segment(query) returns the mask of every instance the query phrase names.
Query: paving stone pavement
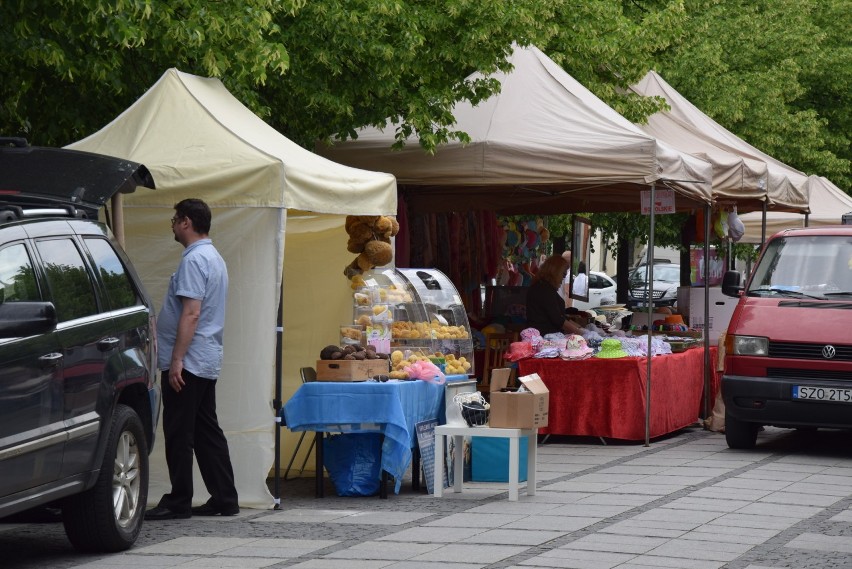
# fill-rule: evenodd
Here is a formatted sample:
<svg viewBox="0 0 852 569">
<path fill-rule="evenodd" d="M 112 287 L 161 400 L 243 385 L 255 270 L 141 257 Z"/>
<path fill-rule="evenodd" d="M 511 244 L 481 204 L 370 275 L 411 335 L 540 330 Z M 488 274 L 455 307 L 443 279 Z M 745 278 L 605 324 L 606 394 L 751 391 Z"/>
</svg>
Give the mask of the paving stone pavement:
<svg viewBox="0 0 852 569">
<path fill-rule="evenodd" d="M 244 510 L 237 516 L 145 523 L 137 543 L 130 551 L 111 555 L 84 555 L 73 552 L 59 523 L 0 523 L 0 568 L 146 569 L 267 568 L 329 569 L 523 569 L 549 568 L 604 569 L 757 569 L 852 568 L 852 448 L 847 431 L 806 432 L 769 428 L 760 433 L 756 450 L 730 451 L 722 435 L 695 426 L 645 446 L 641 444 L 603 444 L 595 440 L 552 437 L 539 448 L 539 485 L 535 496 L 527 496 L 523 485 L 519 502 L 509 502 L 505 484 L 465 483 L 465 492 L 437 498 L 411 490 L 407 479 L 400 494 L 382 500 L 376 497 L 338 498 L 328 483 L 325 499 L 315 499 L 313 478 L 282 482 L 280 510 Z"/>
</svg>

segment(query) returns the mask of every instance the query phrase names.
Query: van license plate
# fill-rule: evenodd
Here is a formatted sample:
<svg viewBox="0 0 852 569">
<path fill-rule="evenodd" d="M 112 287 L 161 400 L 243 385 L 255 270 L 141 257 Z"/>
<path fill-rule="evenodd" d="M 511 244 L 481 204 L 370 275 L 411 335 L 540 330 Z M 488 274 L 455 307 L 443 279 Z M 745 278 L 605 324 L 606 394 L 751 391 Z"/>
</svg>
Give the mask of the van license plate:
<svg viewBox="0 0 852 569">
<path fill-rule="evenodd" d="M 793 400 L 831 401 L 848 403 L 852 403 L 852 389 L 825 387 L 817 387 L 793 386 Z"/>
</svg>

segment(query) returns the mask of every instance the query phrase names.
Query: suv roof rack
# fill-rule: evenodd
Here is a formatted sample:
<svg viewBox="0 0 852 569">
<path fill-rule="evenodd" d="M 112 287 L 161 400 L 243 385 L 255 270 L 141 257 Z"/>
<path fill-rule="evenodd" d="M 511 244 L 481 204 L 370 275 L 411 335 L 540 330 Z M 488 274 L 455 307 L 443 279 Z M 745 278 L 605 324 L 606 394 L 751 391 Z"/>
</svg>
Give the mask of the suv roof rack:
<svg viewBox="0 0 852 569">
<path fill-rule="evenodd" d="M 87 219 L 89 216 L 85 211 L 69 205 L 57 204 L 52 204 L 48 207 L 42 205 L 30 204 L 11 204 L 0 202 L 0 222 L 7 222 L 34 218 L 55 217 L 60 217 L 82 219 Z"/>
</svg>

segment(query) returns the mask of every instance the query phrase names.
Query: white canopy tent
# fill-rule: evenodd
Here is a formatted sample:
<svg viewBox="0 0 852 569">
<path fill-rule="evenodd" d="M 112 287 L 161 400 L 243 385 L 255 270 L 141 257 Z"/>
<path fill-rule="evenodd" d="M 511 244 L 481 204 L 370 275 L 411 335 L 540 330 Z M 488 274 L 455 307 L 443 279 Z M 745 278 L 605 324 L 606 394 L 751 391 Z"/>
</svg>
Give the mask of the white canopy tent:
<svg viewBox="0 0 852 569">
<path fill-rule="evenodd" d="M 514 70 L 493 75 L 501 84 L 501 92 L 476 106 L 462 101 L 454 107 L 455 128 L 468 134 L 472 141 L 466 145 L 455 141 L 439 147 L 435 155 L 429 155 L 411 138 L 401 151 L 390 150 L 394 139 L 394 124 L 383 129 L 367 128 L 358 131 L 358 139 L 316 149 L 335 161 L 362 168 L 388 170 L 396 176 L 412 211 L 459 211 L 486 209 L 510 213 L 560 213 L 602 211 L 638 211 L 641 190 L 654 186 L 675 189 L 678 207 L 683 210 L 703 206 L 711 201 L 711 167 L 707 162 L 681 152 L 643 132 L 595 96 L 536 47 L 516 48 L 509 58 Z"/>
<path fill-rule="evenodd" d="M 740 242 L 760 244 L 767 238 L 777 232 L 787 228 L 804 227 L 806 222 L 809 227 L 840 224 L 845 213 L 852 213 L 852 198 L 831 182 L 823 177 L 811 176 L 809 182 L 809 199 L 810 213 L 806 216 L 790 212 L 766 212 L 765 238 L 762 234 L 763 228 L 763 215 L 757 211 L 740 216 L 745 226 L 745 233 Z"/>
<path fill-rule="evenodd" d="M 213 208 L 212 239 L 228 264 L 230 278 L 223 371 L 218 386 L 218 416 L 229 441 L 241 504 L 246 507 L 269 507 L 273 500 L 265 483 L 273 464 L 275 427 L 272 399 L 276 380 L 276 331 L 283 280 L 286 284 L 283 342 L 286 384 L 284 399 L 300 385 L 298 367 L 316 364 L 310 357 L 323 345 L 336 342 L 338 325 L 352 317 L 348 294 L 327 294 L 348 286 L 341 270 L 351 259 L 345 248 L 344 215 L 396 214 L 396 184 L 393 176 L 339 165 L 302 148 L 271 128 L 234 98 L 219 80 L 202 78 L 170 69 L 133 105 L 98 132 L 68 147 L 120 157 L 146 164 L 157 183 L 157 191 L 140 190 L 125 199 L 125 228 L 128 253 L 159 309 L 169 278 L 179 262 L 182 247 L 174 242 L 168 223 L 175 202 L 188 197 L 202 198 Z M 170 488 L 161 437 L 152 458 L 151 501 Z M 206 500 L 204 486 L 196 472 L 196 504 Z M 285 258 L 285 233 L 288 253 Z"/>
<path fill-rule="evenodd" d="M 735 203 L 740 211 L 763 210 L 765 204 L 768 200 L 767 180 L 768 174 L 766 162 L 750 159 L 725 150 L 716 144 L 712 137 L 678 120 L 674 114 L 668 111 L 660 111 L 649 117 L 646 124 L 636 125 L 645 132 L 681 151 L 703 159 L 711 164 L 713 173 L 712 191 L 715 203 Z M 648 76 L 642 82 L 632 87 L 632 91 L 642 96 L 657 95 L 664 96 L 657 92 L 649 93 L 642 87 L 647 84 Z M 674 106 L 677 102 L 670 102 L 670 106 Z"/>
<path fill-rule="evenodd" d="M 806 212 L 808 207 L 808 180 L 807 176 L 757 149 L 741 139 L 720 125 L 696 107 L 655 72 L 651 70 L 639 83 L 632 87 L 635 92 L 647 96 L 658 96 L 664 98 L 671 108 L 664 114 L 670 121 L 686 128 L 720 151 L 740 157 L 752 164 L 761 162 L 766 165 L 768 182 L 767 188 L 769 199 L 768 205 L 772 210 Z"/>
<path fill-rule="evenodd" d="M 359 131 L 357 139 L 322 148 L 317 151 L 346 165 L 393 172 L 411 212 L 492 210 L 508 214 L 576 213 L 581 212 L 640 211 L 642 191 L 650 190 L 651 202 L 658 187 L 675 191 L 675 209 L 682 211 L 710 207 L 712 172 L 709 162 L 680 152 L 644 132 L 617 113 L 535 47 L 515 48 L 507 60 L 514 66 L 511 72 L 492 75 L 501 83 L 501 91 L 475 107 L 463 101 L 454 107 L 455 128 L 470 135 L 471 143 L 449 142 L 430 156 L 411 138 L 401 151 L 393 151 L 394 125 L 388 124 L 385 129 L 366 128 Z M 650 388 L 646 405 L 646 443 L 650 408 Z M 649 240 L 654 241 L 654 213 L 650 217 Z M 648 357 L 648 379 L 650 383 L 651 361 Z M 476 72 L 469 79 L 482 76 Z"/>
</svg>

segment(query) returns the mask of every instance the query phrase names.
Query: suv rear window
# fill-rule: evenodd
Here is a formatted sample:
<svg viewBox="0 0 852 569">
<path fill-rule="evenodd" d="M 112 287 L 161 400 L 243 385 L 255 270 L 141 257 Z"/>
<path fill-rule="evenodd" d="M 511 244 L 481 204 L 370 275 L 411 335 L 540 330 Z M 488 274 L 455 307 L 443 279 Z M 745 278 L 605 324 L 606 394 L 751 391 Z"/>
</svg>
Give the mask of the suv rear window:
<svg viewBox="0 0 852 569">
<path fill-rule="evenodd" d="M 37 301 L 41 300 L 36 281 L 33 266 L 26 249 L 27 248 L 21 243 L 11 245 L 0 250 L 0 301 L 5 302 Z"/>
<path fill-rule="evenodd" d="M 72 239 L 53 239 L 37 241 L 37 247 L 45 267 L 48 285 L 51 292 L 51 299 L 55 305 L 59 322 L 63 322 L 99 313 L 91 281 L 82 257 Z"/>
<path fill-rule="evenodd" d="M 95 238 L 88 238 L 84 240 L 93 258 L 95 266 L 105 287 L 110 309 L 113 310 L 131 307 L 142 303 L 121 261 L 111 246 L 105 239 Z"/>
</svg>

